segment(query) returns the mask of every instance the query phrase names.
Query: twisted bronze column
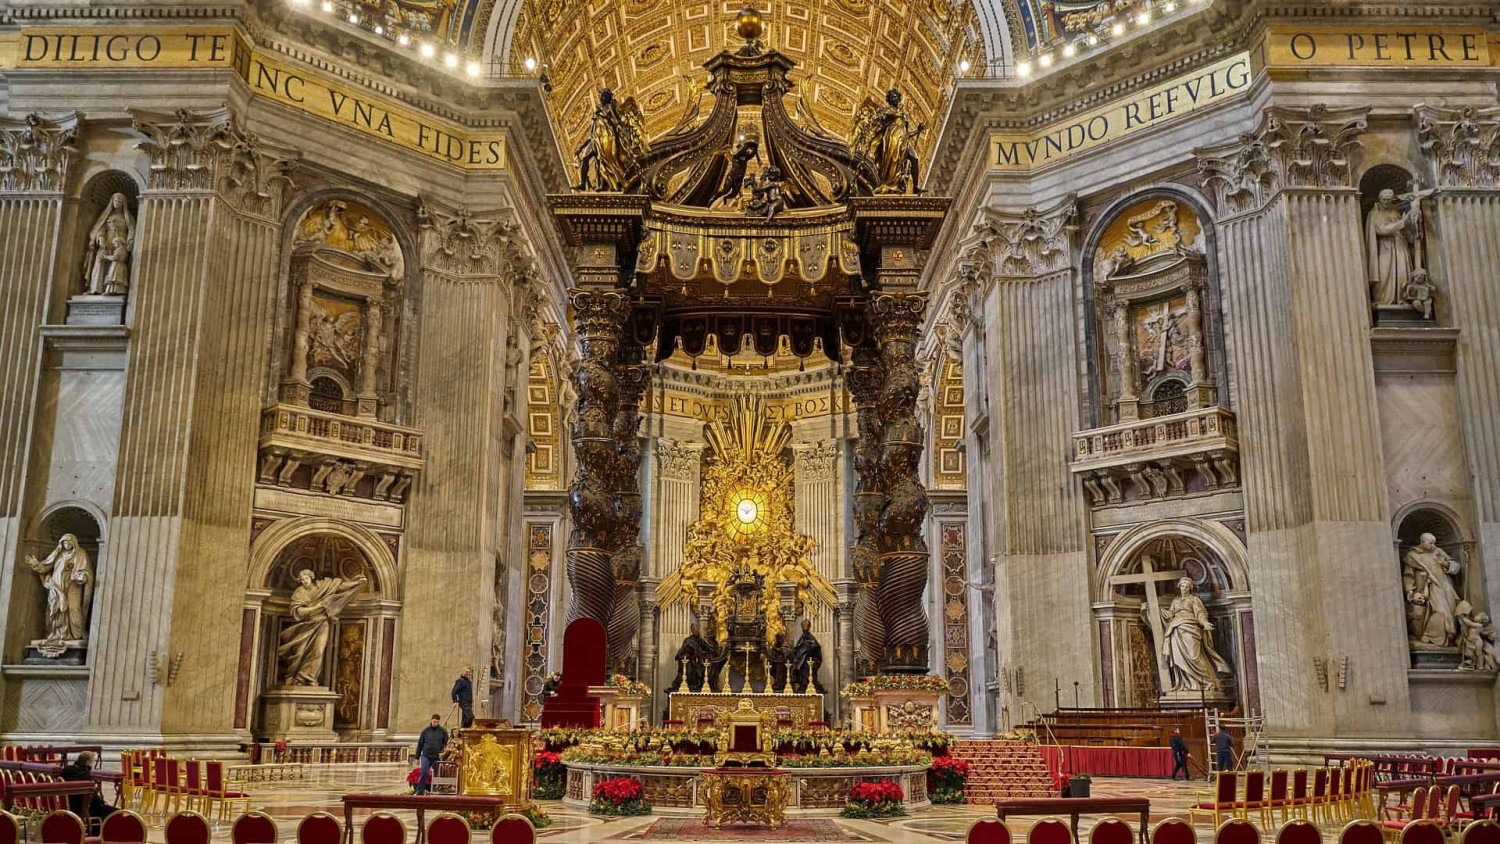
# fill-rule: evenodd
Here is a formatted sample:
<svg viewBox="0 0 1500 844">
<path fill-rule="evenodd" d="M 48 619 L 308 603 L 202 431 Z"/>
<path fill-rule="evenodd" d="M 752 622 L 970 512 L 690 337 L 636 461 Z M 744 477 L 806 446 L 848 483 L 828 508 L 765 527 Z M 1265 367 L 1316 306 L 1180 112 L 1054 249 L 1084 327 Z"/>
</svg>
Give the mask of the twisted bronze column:
<svg viewBox="0 0 1500 844">
<path fill-rule="evenodd" d="M 574 477 L 569 487 L 569 503 L 572 526 L 565 555 L 572 598 L 568 613 L 569 623 L 580 618 L 593 618 L 608 628 L 615 600 L 616 580 L 612 562 L 618 528 L 615 482 L 617 474 L 618 448 L 614 429 L 620 393 L 617 363 L 619 341 L 629 309 L 628 300 L 619 292 L 576 288 L 569 292 L 580 346 L 580 362 L 574 379 L 578 397 L 570 432 L 576 465 Z"/>
<path fill-rule="evenodd" d="M 926 303 L 925 292 L 900 293 L 877 293 L 871 297 L 869 316 L 879 350 L 882 374 L 879 403 L 881 418 L 878 465 L 884 496 L 875 541 L 880 553 L 879 590 L 880 612 L 885 624 L 885 649 L 882 673 L 927 673 L 929 630 L 923 599 L 928 577 L 929 554 L 922 532 L 928 508 L 928 497 L 919 474 L 924 435 L 916 414 L 920 386 L 915 347 Z"/>
<path fill-rule="evenodd" d="M 878 349 L 862 344 L 853 351 L 847 385 L 856 406 L 856 419 L 859 435 L 854 444 L 855 487 L 853 513 L 856 529 L 855 545 L 851 550 L 851 566 L 856 582 L 853 622 L 858 644 L 857 666 L 861 674 L 876 674 L 884 661 L 886 630 L 879 603 L 880 553 L 878 547 L 879 518 L 885 499 L 879 473 L 879 449 L 881 425 L 878 404 L 883 376 Z"/>
<path fill-rule="evenodd" d="M 638 343 L 627 341 L 620 346 L 616 366 L 619 391 L 618 404 L 613 421 L 613 435 L 617 451 L 614 463 L 612 482 L 615 498 L 616 524 L 611 560 L 615 584 L 614 601 L 607 624 L 607 665 L 613 670 L 635 676 L 630 664 L 634 654 L 633 643 L 640 626 L 639 577 L 643 550 L 640 540 L 642 501 L 639 480 L 641 445 L 639 436 L 640 404 L 649 379 L 644 350 Z"/>
</svg>

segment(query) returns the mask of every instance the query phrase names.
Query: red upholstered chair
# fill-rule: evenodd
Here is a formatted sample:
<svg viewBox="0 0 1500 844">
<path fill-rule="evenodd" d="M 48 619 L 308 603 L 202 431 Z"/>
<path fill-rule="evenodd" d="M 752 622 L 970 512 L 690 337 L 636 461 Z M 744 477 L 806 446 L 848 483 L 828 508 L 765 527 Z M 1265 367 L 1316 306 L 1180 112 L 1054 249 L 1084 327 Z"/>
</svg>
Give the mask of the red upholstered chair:
<svg viewBox="0 0 1500 844">
<path fill-rule="evenodd" d="M 1444 844 L 1445 838 L 1441 827 L 1429 820 L 1410 821 L 1401 831 L 1399 840 L 1400 844 Z"/>
<path fill-rule="evenodd" d="M 518 814 L 508 814 L 499 818 L 492 827 L 490 836 L 491 844 L 535 844 L 536 840 L 535 829 L 527 818 Z"/>
<path fill-rule="evenodd" d="M 277 844 L 278 832 L 275 822 L 263 812 L 253 811 L 237 817 L 231 828 L 231 837 L 233 844 Z"/>
<path fill-rule="evenodd" d="M 1312 793 L 1309 804 L 1311 808 L 1310 812 L 1312 820 L 1316 823 L 1326 815 L 1328 796 L 1328 770 L 1324 768 L 1318 768 L 1314 772 Z"/>
<path fill-rule="evenodd" d="M 1260 817 L 1262 826 L 1270 826 L 1268 804 L 1265 794 L 1265 773 L 1260 770 L 1253 770 L 1245 772 L 1245 782 L 1244 799 L 1235 803 L 1236 815 L 1242 819 L 1248 819 L 1249 812 L 1257 812 Z"/>
<path fill-rule="evenodd" d="M 1106 817 L 1096 824 L 1091 831 L 1089 837 L 1089 844 L 1133 844 L 1136 835 L 1127 824 L 1119 818 L 1111 817 Z"/>
<path fill-rule="evenodd" d="M 206 808 L 213 801 L 218 801 L 218 816 L 220 821 L 225 820 L 230 811 L 230 806 L 242 805 L 247 813 L 250 809 L 250 799 L 249 795 L 234 788 L 237 783 L 233 783 L 225 778 L 223 762 L 210 761 L 205 763 L 205 795 L 204 800 Z"/>
<path fill-rule="evenodd" d="M 1441 803 L 1441 816 L 1435 817 L 1433 812 L 1431 799 L 1429 801 L 1429 817 L 1446 828 L 1456 829 L 1465 819 L 1460 817 L 1460 799 L 1462 795 L 1460 786 L 1454 785 L 1449 787 L 1445 797 Z M 1434 785 L 1434 789 L 1440 788 Z"/>
<path fill-rule="evenodd" d="M 78 816 L 67 810 L 54 810 L 46 814 L 40 822 L 39 831 L 42 844 L 83 844 L 86 836 L 84 824 Z"/>
<path fill-rule="evenodd" d="M 1414 792 L 1409 809 L 1409 814 L 1405 817 L 1399 817 L 1381 821 L 1379 826 L 1383 829 L 1401 831 L 1413 821 L 1424 817 L 1427 807 L 1428 789 L 1420 788 Z M 1400 812 L 1402 807 L 1395 807 L 1396 811 Z"/>
<path fill-rule="evenodd" d="M 1360 819 L 1351 822 L 1342 829 L 1339 838 L 1339 844 L 1382 844 L 1384 839 L 1381 825 L 1372 821 Z"/>
<path fill-rule="evenodd" d="M 1343 800 L 1341 807 L 1343 817 L 1351 819 L 1356 815 L 1358 796 L 1355 791 L 1355 763 L 1351 763 L 1343 769 L 1342 786 L 1342 794 Z"/>
<path fill-rule="evenodd" d="M 1215 831 L 1214 844 L 1260 844 L 1260 832 L 1254 825 L 1247 820 L 1241 818 L 1227 820 Z"/>
<path fill-rule="evenodd" d="M 1074 844 L 1071 828 L 1067 823 L 1056 818 L 1049 817 L 1041 820 L 1034 824 L 1028 833 L 1027 840 L 1028 844 Z"/>
<path fill-rule="evenodd" d="M 4 811 L 0 811 L 0 844 L 16 844 L 20 841 L 21 833 L 20 825 L 14 816 Z"/>
<path fill-rule="evenodd" d="M 1156 824 L 1151 833 L 1151 844 L 1196 844 L 1196 833 L 1193 827 L 1189 822 L 1182 819 L 1173 817 L 1164 819 Z"/>
<path fill-rule="evenodd" d="M 298 844 L 340 844 L 342 832 L 339 820 L 331 814 L 324 812 L 315 812 L 306 816 L 299 822 L 296 833 Z"/>
<path fill-rule="evenodd" d="M 1272 816 L 1278 809 L 1281 813 L 1281 819 L 1283 824 L 1289 820 L 1289 811 L 1291 803 L 1289 792 L 1289 773 L 1285 769 L 1272 770 L 1270 781 L 1270 789 L 1267 803 L 1268 811 Z"/>
<path fill-rule="evenodd" d="M 386 812 L 376 812 L 366 819 L 360 833 L 361 839 L 361 844 L 406 844 L 406 829 L 403 822 L 398 818 Z"/>
<path fill-rule="evenodd" d="M 428 824 L 426 836 L 426 841 L 430 844 L 469 844 L 472 836 L 471 830 L 466 820 L 454 813 L 442 812 L 433 817 Z"/>
<path fill-rule="evenodd" d="M 1011 844 L 1012 836 L 1010 829 L 1003 821 L 991 818 L 985 818 L 977 821 L 968 828 L 965 839 L 966 844 Z"/>
<path fill-rule="evenodd" d="M 209 824 L 202 815 L 195 812 L 181 812 L 173 815 L 166 823 L 165 830 L 166 844 L 209 844 L 211 837 Z"/>
<path fill-rule="evenodd" d="M 1292 773 L 1291 790 L 1289 805 L 1291 815 L 1303 819 L 1308 818 L 1311 797 L 1308 787 L 1308 771 L 1304 768 L 1299 768 Z"/>
<path fill-rule="evenodd" d="M 122 810 L 111 813 L 102 821 L 100 832 L 101 844 L 144 844 L 147 840 L 147 831 L 144 821 L 136 813 L 126 810 Z"/>
<path fill-rule="evenodd" d="M 1219 824 L 1222 817 L 1233 813 L 1236 807 L 1237 787 L 1237 773 L 1233 771 L 1221 771 L 1216 774 L 1216 782 L 1214 792 L 1210 793 L 1199 792 L 1189 810 L 1189 823 L 1194 822 L 1199 814 L 1211 815 L 1215 829 Z"/>
<path fill-rule="evenodd" d="M 1460 844 L 1500 844 L 1500 825 L 1491 820 L 1480 820 L 1469 825 L 1464 831 L 1460 840 Z M 3 844 L 3 834 L 0 834 L 0 844 Z"/>
<path fill-rule="evenodd" d="M 1317 826 L 1304 819 L 1293 819 L 1282 826 L 1276 835 L 1275 844 L 1322 844 L 1322 835 Z"/>
<path fill-rule="evenodd" d="M 184 808 L 195 811 L 208 812 L 208 808 L 204 804 L 208 802 L 208 796 L 205 787 L 202 770 L 203 764 L 198 760 L 190 759 L 184 761 L 182 765 L 183 778 L 180 790 Z"/>
<path fill-rule="evenodd" d="M 1343 778 L 1343 770 L 1339 768 L 1330 768 L 1328 778 L 1328 789 L 1326 807 L 1327 817 L 1331 820 L 1342 819 L 1344 807 Z"/>
</svg>

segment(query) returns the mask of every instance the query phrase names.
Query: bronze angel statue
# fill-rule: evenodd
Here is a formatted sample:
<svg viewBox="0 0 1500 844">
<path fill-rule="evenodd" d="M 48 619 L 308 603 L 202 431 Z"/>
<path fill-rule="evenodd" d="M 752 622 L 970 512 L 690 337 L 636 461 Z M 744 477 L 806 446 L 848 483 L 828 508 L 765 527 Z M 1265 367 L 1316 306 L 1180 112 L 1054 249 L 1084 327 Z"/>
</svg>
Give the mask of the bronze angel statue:
<svg viewBox="0 0 1500 844">
<path fill-rule="evenodd" d="M 598 104 L 594 110 L 587 135 L 576 151 L 580 176 L 577 190 L 626 191 L 638 174 L 639 164 L 647 149 L 643 113 L 632 96 L 618 103 L 611 88 L 600 89 Z"/>
<path fill-rule="evenodd" d="M 873 187 L 876 194 L 920 194 L 919 165 L 915 148 L 916 140 L 927 128 L 925 122 L 918 122 L 914 128 L 902 103 L 902 93 L 891 88 L 886 95 L 886 104 L 882 106 L 867 100 L 856 115 L 852 150 L 857 158 L 869 164 L 873 175 Z"/>
</svg>

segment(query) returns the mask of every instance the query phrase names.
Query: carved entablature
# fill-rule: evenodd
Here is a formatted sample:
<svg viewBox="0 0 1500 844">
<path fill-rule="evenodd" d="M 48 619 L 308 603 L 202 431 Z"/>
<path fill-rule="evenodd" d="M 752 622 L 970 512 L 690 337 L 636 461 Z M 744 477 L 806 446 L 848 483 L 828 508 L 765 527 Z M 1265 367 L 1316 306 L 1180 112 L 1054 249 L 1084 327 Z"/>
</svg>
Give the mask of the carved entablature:
<svg viewBox="0 0 1500 844">
<path fill-rule="evenodd" d="M 388 223 L 377 213 L 354 200 L 330 199 L 312 206 L 296 225 L 290 269 L 293 307 L 288 340 L 290 349 L 279 395 L 283 402 L 320 411 L 370 418 L 378 415 L 393 393 L 392 370 L 400 329 L 404 263 L 401 249 Z"/>
</svg>

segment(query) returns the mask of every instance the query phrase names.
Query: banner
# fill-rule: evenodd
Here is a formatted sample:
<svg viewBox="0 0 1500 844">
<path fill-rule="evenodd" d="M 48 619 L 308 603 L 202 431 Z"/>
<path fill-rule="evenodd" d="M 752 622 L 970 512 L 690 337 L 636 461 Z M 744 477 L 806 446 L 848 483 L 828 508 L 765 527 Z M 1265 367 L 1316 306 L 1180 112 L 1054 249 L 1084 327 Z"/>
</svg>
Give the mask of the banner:
<svg viewBox="0 0 1500 844">
<path fill-rule="evenodd" d="M 1251 61 L 1248 53 L 1240 53 L 1193 73 L 1134 95 L 1129 99 L 1093 110 L 1031 135 L 1016 135 L 994 132 L 989 138 L 989 169 L 993 171 L 1026 171 L 1071 157 L 1109 142 L 1151 128 L 1188 113 L 1228 99 L 1248 89 L 1251 79 Z"/>
<path fill-rule="evenodd" d="M 177 27 L 145 28 L 28 28 L 0 38 L 0 69 L 72 69 L 231 68 L 256 95 L 459 167 L 478 170 L 498 170 L 506 168 L 506 139 L 504 133 L 472 133 L 452 123 L 434 120 L 415 110 L 288 63 L 275 56 L 255 50 L 234 29 Z"/>
</svg>

